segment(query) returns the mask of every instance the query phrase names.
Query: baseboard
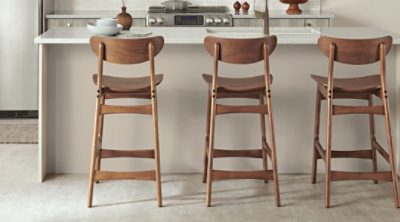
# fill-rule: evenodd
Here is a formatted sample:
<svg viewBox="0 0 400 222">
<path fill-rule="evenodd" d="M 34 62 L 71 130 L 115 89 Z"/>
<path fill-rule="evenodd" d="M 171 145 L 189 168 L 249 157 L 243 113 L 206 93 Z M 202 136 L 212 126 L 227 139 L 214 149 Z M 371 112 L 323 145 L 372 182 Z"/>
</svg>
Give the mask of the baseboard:
<svg viewBox="0 0 400 222">
<path fill-rule="evenodd" d="M 1 110 L 0 113 L 0 119 L 18 118 L 38 118 L 38 111 L 36 110 L 10 110 L 4 111 L 6 110 Z"/>
</svg>

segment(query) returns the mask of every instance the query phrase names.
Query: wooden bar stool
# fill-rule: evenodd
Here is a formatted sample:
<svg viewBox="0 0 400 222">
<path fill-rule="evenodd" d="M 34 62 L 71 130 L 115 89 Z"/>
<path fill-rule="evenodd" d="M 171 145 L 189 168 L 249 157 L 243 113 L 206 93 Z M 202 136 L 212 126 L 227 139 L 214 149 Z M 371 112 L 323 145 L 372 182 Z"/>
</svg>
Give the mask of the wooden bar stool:
<svg viewBox="0 0 400 222">
<path fill-rule="evenodd" d="M 271 89 L 270 84 L 272 80 L 269 69 L 269 55 L 276 49 L 277 40 L 276 36 L 271 36 L 254 39 L 228 39 L 209 36 L 205 38 L 204 43 L 205 47 L 210 55 L 214 57 L 213 73 L 210 75 L 204 74 L 203 78 L 209 86 L 205 146 L 204 169 L 203 182 L 207 182 L 207 192 L 206 205 L 211 206 L 212 182 L 217 180 L 238 179 L 261 179 L 265 181 L 274 180 L 276 206 L 280 206 L 280 198 L 274 130 L 272 115 Z M 261 133 L 261 149 L 234 150 L 218 149 L 214 148 L 215 121 L 216 115 L 233 113 L 252 113 L 260 115 Z M 255 171 L 225 171 L 213 169 L 213 158 L 238 157 L 258 158 L 262 159 L 263 165 L 263 170 Z M 264 75 L 245 78 L 237 78 L 219 77 L 219 71 L 218 67 L 219 61 L 234 64 L 251 64 L 264 60 Z M 259 105 L 252 105 L 242 106 L 217 104 L 217 99 L 222 99 L 225 98 L 246 98 L 259 100 Z M 266 137 L 265 115 L 268 116 L 270 139 L 270 146 L 267 142 Z M 269 157 L 272 162 L 272 170 L 268 170 L 267 158 Z"/>
<path fill-rule="evenodd" d="M 312 174 L 312 183 L 316 183 L 317 160 L 321 159 L 325 161 L 325 207 L 330 207 L 330 186 L 331 181 L 347 180 L 359 180 L 388 181 L 392 182 L 393 193 L 395 205 L 398 209 L 399 205 L 397 177 L 394 154 L 391 131 L 388 97 L 385 79 L 386 71 L 385 56 L 390 51 L 392 44 L 392 37 L 386 36 L 387 37 L 372 39 L 342 39 L 327 37 L 320 37 L 318 44 L 320 49 L 329 59 L 328 77 L 323 77 L 314 75 L 310 76 L 317 82 L 316 110 L 315 121 L 314 148 Z M 332 147 L 332 116 L 346 114 L 369 114 L 371 148 L 367 150 L 345 151 L 335 151 Z M 335 61 L 340 63 L 354 65 L 365 65 L 380 61 L 380 69 L 379 74 L 366 76 L 355 78 L 333 78 L 334 66 Z M 372 159 L 373 172 L 349 172 L 333 171 L 331 168 L 331 158 L 349 158 Z M 385 119 L 386 129 L 386 136 L 388 148 L 388 152 L 378 143 L 375 134 L 374 115 L 383 115 Z M 319 140 L 320 114 L 322 100 L 327 100 L 327 122 L 326 149 L 324 149 Z M 367 106 L 355 106 L 333 105 L 334 99 L 357 99 L 369 101 Z M 376 150 L 390 165 L 390 171 L 378 172 L 377 167 Z M 374 105 L 373 100 L 374 95 L 382 101 L 382 105 Z"/>
<path fill-rule="evenodd" d="M 93 75 L 94 82 L 97 86 L 97 94 L 91 163 L 90 168 L 90 172 L 88 196 L 88 207 L 92 207 L 94 181 L 105 180 L 138 179 L 136 180 L 155 180 L 157 185 L 157 195 L 158 207 L 162 206 L 159 145 L 158 128 L 157 94 L 156 85 L 160 84 L 163 78 L 162 74 L 155 75 L 155 69 L 154 58 L 162 49 L 164 45 L 164 39 L 161 37 L 157 37 L 134 39 L 122 39 L 107 37 L 99 37 L 95 36 L 90 39 L 90 44 L 92 49 L 98 57 L 98 74 Z M 111 114 L 123 114 L 121 113 L 143 114 L 152 115 L 153 119 L 154 135 L 154 149 L 142 150 L 118 150 L 104 149 L 102 146 L 104 115 Z M 130 172 L 122 172 L 100 171 L 100 160 L 106 158 L 118 158 L 120 157 L 145 158 L 155 159 L 155 170 Z M 103 65 L 104 61 L 116 64 L 136 64 L 149 61 L 150 67 L 150 75 L 145 77 L 125 78 L 103 75 Z M 151 100 L 151 104 L 132 106 L 125 106 L 107 105 L 105 100 L 117 98 L 147 99 Z"/>
</svg>

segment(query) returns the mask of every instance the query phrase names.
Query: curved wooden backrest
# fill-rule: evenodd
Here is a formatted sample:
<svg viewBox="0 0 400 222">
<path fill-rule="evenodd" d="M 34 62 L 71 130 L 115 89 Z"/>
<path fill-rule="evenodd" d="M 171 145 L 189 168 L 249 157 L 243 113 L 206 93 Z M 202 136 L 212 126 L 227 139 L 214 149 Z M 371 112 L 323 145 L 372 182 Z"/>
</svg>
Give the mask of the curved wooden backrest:
<svg viewBox="0 0 400 222">
<path fill-rule="evenodd" d="M 204 45 L 206 49 L 210 55 L 214 56 L 214 48 L 215 44 L 220 44 L 220 56 L 219 60 L 224 62 L 236 64 L 249 64 L 258 62 L 264 59 L 263 46 L 265 42 L 269 48 L 269 53 L 272 53 L 276 47 L 277 43 L 277 36 L 268 36 L 260 38 L 250 39 L 237 39 L 223 38 L 212 36 L 207 36 L 204 40 Z"/>
<path fill-rule="evenodd" d="M 135 64 L 144 62 L 149 60 L 149 43 L 153 43 L 154 49 L 154 56 L 156 56 L 162 49 L 164 45 L 164 41 L 163 37 L 159 36 L 146 38 L 130 39 L 124 39 L 112 37 L 107 37 L 93 36 L 90 40 L 90 44 L 93 51 L 99 56 L 99 46 L 102 42 L 104 46 L 104 56 L 103 60 L 108 62 L 120 64 Z"/>
<path fill-rule="evenodd" d="M 336 50 L 334 54 L 335 56 L 334 60 L 341 63 L 356 65 L 361 65 L 368 64 L 376 62 L 380 60 L 380 46 L 383 42 L 386 50 L 385 55 L 389 52 L 392 46 L 392 41 L 393 41 L 391 36 L 386 36 L 381 38 L 367 39 L 343 39 L 323 36 L 319 38 L 318 45 L 321 51 L 329 58 L 330 45 L 333 44 Z"/>
</svg>

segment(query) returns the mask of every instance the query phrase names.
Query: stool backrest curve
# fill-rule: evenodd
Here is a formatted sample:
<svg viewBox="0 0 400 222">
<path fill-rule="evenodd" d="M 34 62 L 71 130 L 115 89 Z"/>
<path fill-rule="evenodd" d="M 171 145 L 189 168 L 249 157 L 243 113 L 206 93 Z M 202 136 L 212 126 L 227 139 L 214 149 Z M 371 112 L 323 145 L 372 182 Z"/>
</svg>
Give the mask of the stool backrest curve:
<svg viewBox="0 0 400 222">
<path fill-rule="evenodd" d="M 391 36 L 387 36 L 379 38 L 367 39 L 346 39 L 323 36 L 318 39 L 318 46 L 322 53 L 329 57 L 330 53 L 330 48 L 332 44 L 335 48 L 334 55 L 334 61 L 346 64 L 357 65 L 364 65 L 374 63 L 380 61 L 380 48 L 383 43 L 385 47 L 385 55 L 387 55 L 391 48 L 393 40 Z"/>
<path fill-rule="evenodd" d="M 90 38 L 90 44 L 93 51 L 99 57 L 99 50 L 100 44 L 103 44 L 104 50 L 104 56 L 103 60 L 111 63 L 122 64 L 136 64 L 148 61 L 149 59 L 149 47 L 152 42 L 154 49 L 154 56 L 156 56 L 162 49 L 164 45 L 164 38 L 160 36 L 144 38 L 132 39 L 124 39 L 112 37 L 106 37 L 94 36 Z"/>
<path fill-rule="evenodd" d="M 219 56 L 219 60 L 227 63 L 236 64 L 249 64 L 258 62 L 264 59 L 264 43 L 266 44 L 269 50 L 269 55 L 273 52 L 276 47 L 277 43 L 277 36 L 267 36 L 259 38 L 247 39 L 240 39 L 224 38 L 212 36 L 207 36 L 204 40 L 204 45 L 206 49 L 210 55 L 214 56 L 214 50 L 215 44 L 219 44 L 219 50 L 220 48 Z"/>
</svg>

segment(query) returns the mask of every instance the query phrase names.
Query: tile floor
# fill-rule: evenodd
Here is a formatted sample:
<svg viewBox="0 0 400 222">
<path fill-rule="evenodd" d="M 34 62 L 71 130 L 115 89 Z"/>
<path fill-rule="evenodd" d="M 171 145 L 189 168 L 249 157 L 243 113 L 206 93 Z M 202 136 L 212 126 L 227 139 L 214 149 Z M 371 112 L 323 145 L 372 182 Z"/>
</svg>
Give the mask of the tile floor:
<svg viewBox="0 0 400 222">
<path fill-rule="evenodd" d="M 94 208 L 90 209 L 86 208 L 87 175 L 73 174 L 56 175 L 50 176 L 45 183 L 37 183 L 37 164 L 36 159 L 37 153 L 35 145 L 0 145 L 0 221 L 133 221 L 219 221 L 294 221 L 309 222 L 314 221 L 339 222 L 362 222 L 377 221 L 381 222 L 400 221 L 400 210 L 395 209 L 392 200 L 391 187 L 389 183 L 381 183 L 375 186 L 371 181 L 355 182 L 338 182 L 333 184 L 332 209 L 325 209 L 323 205 L 323 189 L 322 176 L 319 177 L 319 183 L 315 185 L 310 184 L 310 175 L 281 175 L 281 196 L 283 205 L 280 209 L 275 207 L 272 184 L 265 184 L 260 181 L 230 181 L 218 182 L 214 184 L 213 207 L 209 208 L 204 206 L 205 190 L 205 185 L 201 183 L 201 175 L 197 174 L 177 175 L 163 175 L 164 208 L 156 208 L 154 183 L 137 181 L 116 181 L 100 183 L 95 188 Z"/>
</svg>

